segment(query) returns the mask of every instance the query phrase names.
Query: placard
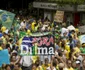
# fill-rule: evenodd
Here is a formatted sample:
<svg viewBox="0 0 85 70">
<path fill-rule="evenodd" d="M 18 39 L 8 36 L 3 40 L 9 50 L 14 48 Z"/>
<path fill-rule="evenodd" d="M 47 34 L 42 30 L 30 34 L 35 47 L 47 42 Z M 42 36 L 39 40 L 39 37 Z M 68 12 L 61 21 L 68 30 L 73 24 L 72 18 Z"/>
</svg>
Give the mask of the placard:
<svg viewBox="0 0 85 70">
<path fill-rule="evenodd" d="M 64 11 L 56 11 L 56 13 L 54 17 L 54 21 L 61 23 L 63 22 L 64 15 Z"/>
<path fill-rule="evenodd" d="M 7 49 L 3 50 L 1 50 L 0 53 L 0 66 L 1 68 L 2 64 L 10 64 L 10 59 L 9 54 Z"/>
<path fill-rule="evenodd" d="M 79 32 L 84 33 L 85 33 L 85 26 L 79 26 Z"/>
</svg>

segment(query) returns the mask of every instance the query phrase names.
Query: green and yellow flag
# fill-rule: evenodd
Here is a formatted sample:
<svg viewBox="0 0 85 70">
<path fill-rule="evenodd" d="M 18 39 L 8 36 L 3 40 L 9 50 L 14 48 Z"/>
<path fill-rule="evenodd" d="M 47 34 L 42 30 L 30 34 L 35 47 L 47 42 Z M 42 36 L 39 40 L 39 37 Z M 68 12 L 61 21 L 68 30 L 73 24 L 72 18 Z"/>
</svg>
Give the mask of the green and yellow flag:
<svg viewBox="0 0 85 70">
<path fill-rule="evenodd" d="M 20 31 L 19 36 L 19 38 L 21 38 L 25 36 L 26 34 L 26 32 L 22 31 Z"/>
<path fill-rule="evenodd" d="M 8 29 L 10 30 L 12 24 L 15 16 L 15 14 L 4 10 L 0 10 L 0 23 Z"/>
</svg>

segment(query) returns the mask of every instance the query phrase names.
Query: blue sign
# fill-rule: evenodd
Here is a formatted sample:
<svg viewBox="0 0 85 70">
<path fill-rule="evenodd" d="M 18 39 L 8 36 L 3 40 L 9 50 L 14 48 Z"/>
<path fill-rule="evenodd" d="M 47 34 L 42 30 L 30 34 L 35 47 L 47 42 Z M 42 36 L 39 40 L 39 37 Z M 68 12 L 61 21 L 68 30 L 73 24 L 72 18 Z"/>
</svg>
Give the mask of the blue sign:
<svg viewBox="0 0 85 70">
<path fill-rule="evenodd" d="M 10 64 L 10 59 L 9 54 L 7 49 L 3 50 L 1 50 L 0 53 L 0 66 L 1 68 L 2 64 Z"/>
</svg>

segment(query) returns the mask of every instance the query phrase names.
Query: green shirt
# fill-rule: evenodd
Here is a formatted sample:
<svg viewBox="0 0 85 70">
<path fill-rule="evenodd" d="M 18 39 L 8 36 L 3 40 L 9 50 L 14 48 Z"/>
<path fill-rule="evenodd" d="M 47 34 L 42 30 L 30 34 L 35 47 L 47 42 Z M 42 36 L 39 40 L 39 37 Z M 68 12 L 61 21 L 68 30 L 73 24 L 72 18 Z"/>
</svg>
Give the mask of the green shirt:
<svg viewBox="0 0 85 70">
<path fill-rule="evenodd" d="M 80 47 L 82 48 L 80 48 L 81 52 L 81 53 L 85 53 L 85 48 Z"/>
</svg>

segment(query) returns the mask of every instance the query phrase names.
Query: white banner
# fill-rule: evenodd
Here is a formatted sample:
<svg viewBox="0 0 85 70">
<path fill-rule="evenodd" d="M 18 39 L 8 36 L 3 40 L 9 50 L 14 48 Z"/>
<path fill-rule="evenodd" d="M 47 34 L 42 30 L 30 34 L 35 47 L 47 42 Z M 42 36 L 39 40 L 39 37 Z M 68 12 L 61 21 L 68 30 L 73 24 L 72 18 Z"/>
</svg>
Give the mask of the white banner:
<svg viewBox="0 0 85 70">
<path fill-rule="evenodd" d="M 79 26 L 79 32 L 84 33 L 85 33 L 85 25 L 83 26 Z"/>
</svg>

